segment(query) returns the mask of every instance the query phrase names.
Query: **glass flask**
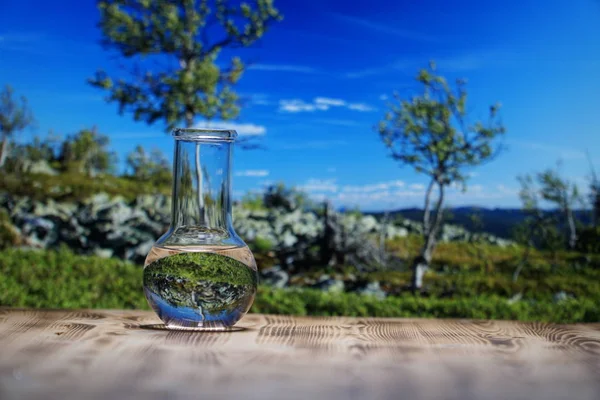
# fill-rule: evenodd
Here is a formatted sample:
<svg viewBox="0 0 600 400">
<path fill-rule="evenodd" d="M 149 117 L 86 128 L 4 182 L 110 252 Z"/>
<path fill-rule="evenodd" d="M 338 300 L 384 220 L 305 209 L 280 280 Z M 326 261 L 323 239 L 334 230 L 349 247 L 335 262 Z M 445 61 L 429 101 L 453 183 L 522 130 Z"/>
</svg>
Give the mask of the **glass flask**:
<svg viewBox="0 0 600 400">
<path fill-rule="evenodd" d="M 177 129 L 172 133 L 175 140 L 171 222 L 169 230 L 156 242 L 146 258 L 143 275 L 144 293 L 150 305 L 169 329 L 225 329 L 231 327 L 243 317 L 252 304 L 256 293 L 258 276 L 255 260 L 247 245 L 234 231 L 231 214 L 231 161 L 234 141 L 237 136 L 236 131 L 205 129 Z"/>
</svg>

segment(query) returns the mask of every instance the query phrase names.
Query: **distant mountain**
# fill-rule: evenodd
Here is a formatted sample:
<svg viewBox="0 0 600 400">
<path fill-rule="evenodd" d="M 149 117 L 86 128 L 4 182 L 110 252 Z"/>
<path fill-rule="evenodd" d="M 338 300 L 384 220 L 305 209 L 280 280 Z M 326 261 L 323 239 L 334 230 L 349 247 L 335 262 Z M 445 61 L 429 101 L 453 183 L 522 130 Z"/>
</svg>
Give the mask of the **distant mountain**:
<svg viewBox="0 0 600 400">
<path fill-rule="evenodd" d="M 471 206 L 472 207 L 459 207 L 448 209 L 449 216 L 446 222 L 452 224 L 459 225 L 471 231 L 480 231 L 487 232 L 500 237 L 507 238 L 511 238 L 514 227 L 525 219 L 525 213 L 520 209 L 498 208 L 487 208 Z M 398 209 L 389 213 L 393 216 L 401 216 L 421 223 L 424 210 L 416 208 Z M 585 211 L 576 211 L 575 214 L 580 221 L 589 222 L 589 214 Z M 482 224 L 481 228 L 476 229 L 471 218 L 474 214 L 480 217 Z M 383 216 L 383 212 L 368 213 L 378 217 Z M 546 211 L 549 213 L 555 211 Z"/>
</svg>

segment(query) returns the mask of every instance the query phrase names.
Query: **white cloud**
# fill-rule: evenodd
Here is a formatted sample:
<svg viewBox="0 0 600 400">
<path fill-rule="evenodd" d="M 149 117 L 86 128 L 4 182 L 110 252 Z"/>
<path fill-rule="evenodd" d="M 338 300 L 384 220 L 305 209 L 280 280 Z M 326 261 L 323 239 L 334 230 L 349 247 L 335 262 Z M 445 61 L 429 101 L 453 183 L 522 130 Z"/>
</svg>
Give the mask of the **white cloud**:
<svg viewBox="0 0 600 400">
<path fill-rule="evenodd" d="M 293 113 L 302 112 L 313 112 L 317 110 L 316 104 L 307 103 L 302 100 L 298 99 L 292 99 L 290 100 L 280 100 L 279 105 L 279 110 L 281 111 Z M 329 108 L 328 106 L 322 105 L 321 110 L 325 110 Z"/>
<path fill-rule="evenodd" d="M 313 100 L 315 104 L 321 104 L 334 107 L 345 106 L 346 104 L 345 100 L 332 98 L 322 97 L 317 97 Z"/>
<path fill-rule="evenodd" d="M 364 103 L 349 103 L 341 99 L 322 97 L 315 97 L 312 102 L 307 102 L 301 99 L 283 99 L 279 101 L 279 111 L 291 113 L 305 112 L 326 111 L 333 107 L 345 107 L 350 110 L 363 112 L 376 110 L 374 108 Z"/>
<path fill-rule="evenodd" d="M 210 128 L 234 130 L 241 136 L 264 136 L 266 133 L 266 127 L 262 125 L 259 125 L 251 123 L 241 123 L 225 121 L 203 121 L 196 124 L 195 127 L 201 129 L 209 127 Z"/>
<path fill-rule="evenodd" d="M 395 180 L 393 181 L 384 182 L 378 183 L 370 184 L 359 186 L 344 186 L 342 189 L 343 192 L 350 193 L 363 193 L 372 192 L 391 189 L 392 188 L 400 188 L 405 186 L 404 182 L 400 180 Z"/>
<path fill-rule="evenodd" d="M 352 103 L 348 105 L 348 109 L 357 111 L 362 112 L 368 112 L 376 110 L 372 107 L 364 103 Z"/>
<path fill-rule="evenodd" d="M 325 179 L 311 178 L 304 184 L 297 187 L 307 192 L 311 198 L 319 201 L 328 199 L 339 205 L 365 207 L 369 209 L 394 208 L 410 206 L 421 207 L 425 192 L 424 185 L 415 183 L 408 185 L 399 180 L 374 183 L 358 186 L 340 186 L 335 179 Z M 518 190 L 500 184 L 492 188 L 476 185 L 469 186 L 466 192 L 459 190 L 450 190 L 446 197 L 448 206 L 479 204 L 500 201 L 511 204 L 517 201 Z M 434 192 L 434 197 L 438 194 Z"/>
<path fill-rule="evenodd" d="M 335 179 L 329 179 L 325 180 L 313 178 L 311 178 L 304 184 L 297 187 L 299 189 L 310 193 L 315 192 L 327 192 L 336 193 L 338 190 L 338 186 Z"/>
<path fill-rule="evenodd" d="M 237 176 L 244 177 L 265 177 L 269 175 L 269 171 L 267 170 L 243 170 L 242 171 L 238 171 L 234 174 Z"/>
<path fill-rule="evenodd" d="M 308 74 L 316 74 L 321 73 L 316 69 L 311 67 L 299 65 L 272 64 L 271 64 L 256 64 L 248 66 L 250 70 L 262 71 L 273 72 L 292 72 Z"/>
</svg>

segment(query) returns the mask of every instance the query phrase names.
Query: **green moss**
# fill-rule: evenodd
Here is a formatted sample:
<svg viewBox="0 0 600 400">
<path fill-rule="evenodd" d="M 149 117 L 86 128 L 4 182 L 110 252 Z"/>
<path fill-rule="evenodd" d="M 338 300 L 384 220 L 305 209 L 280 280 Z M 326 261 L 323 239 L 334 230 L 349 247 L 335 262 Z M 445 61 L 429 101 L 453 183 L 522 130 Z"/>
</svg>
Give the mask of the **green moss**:
<svg viewBox="0 0 600 400">
<path fill-rule="evenodd" d="M 247 309 L 256 291 L 257 279 L 257 273 L 244 264 L 230 257 L 218 254 L 210 253 L 191 252 L 178 254 L 159 259 L 146 266 L 143 274 L 144 288 L 174 307 L 185 307 L 202 310 L 214 314 L 225 312 L 230 313 L 238 309 Z"/>
<path fill-rule="evenodd" d="M 225 283 L 233 285 L 241 285 L 256 286 L 257 282 L 257 274 L 244 264 L 230 257 L 213 253 L 192 252 L 188 253 L 182 253 L 165 257 L 153 262 L 144 269 L 144 278 L 146 281 L 146 276 L 160 277 L 164 278 L 170 276 L 179 278 L 190 282 L 199 281 L 205 281 Z"/>
</svg>

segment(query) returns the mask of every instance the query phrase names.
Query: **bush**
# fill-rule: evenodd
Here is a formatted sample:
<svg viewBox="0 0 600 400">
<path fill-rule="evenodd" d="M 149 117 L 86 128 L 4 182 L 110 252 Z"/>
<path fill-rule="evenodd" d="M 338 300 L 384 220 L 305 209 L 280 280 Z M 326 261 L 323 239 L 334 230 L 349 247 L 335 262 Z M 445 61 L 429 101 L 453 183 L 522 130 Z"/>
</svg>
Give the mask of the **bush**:
<svg viewBox="0 0 600 400">
<path fill-rule="evenodd" d="M 51 199 L 59 201 L 82 201 L 98 193 L 106 193 L 111 196 L 121 195 L 128 200 L 134 200 L 138 195 L 158 193 L 168 194 L 171 186 L 157 187 L 146 181 L 138 181 L 125 177 L 119 177 L 108 174 L 91 179 L 87 175 L 73 172 L 56 175 L 22 174 L 6 174 L 0 181 L 0 192 L 5 192 L 17 197 L 26 197 L 36 200 L 42 200 Z"/>
<path fill-rule="evenodd" d="M 330 293 L 312 289 L 294 290 L 286 290 L 261 287 L 252 310 L 261 313 L 330 316 L 381 317 L 467 318 L 480 319 L 496 319 L 566 323 L 587 322 L 600 322 L 600 308 L 597 302 L 587 299 L 571 299 L 556 303 L 549 301 L 524 301 L 512 303 L 499 296 L 487 296 L 465 297 L 451 299 L 429 298 L 410 296 L 388 297 L 384 300 L 352 293 Z"/>
<path fill-rule="evenodd" d="M 488 290 L 488 286 L 498 285 L 494 280 L 479 282 L 477 290 L 470 289 L 473 295 L 461 295 L 453 298 L 425 297 L 406 295 L 388 297 L 383 300 L 353 293 L 330 293 L 312 289 L 276 289 L 260 286 L 252 312 L 300 315 L 378 317 L 420 317 L 534 320 L 567 323 L 600 321 L 600 312 L 598 292 L 593 297 L 590 290 L 598 290 L 598 286 L 588 287 L 589 279 L 581 275 L 577 281 L 570 281 L 574 289 L 591 297 L 580 297 L 554 302 L 550 299 L 531 299 L 511 303 L 504 296 L 476 294 L 478 290 Z M 57 251 L 33 251 L 9 249 L 0 252 L 0 306 L 48 308 L 93 308 L 148 309 L 142 290 L 142 267 L 119 260 L 77 255 L 64 248 Z M 561 286 L 560 275 L 547 279 L 551 290 L 559 290 Z M 461 280 L 460 284 L 470 288 L 475 283 Z"/>
<path fill-rule="evenodd" d="M 591 227 L 589 228 L 585 228 L 579 231 L 578 235 L 578 239 L 576 245 L 577 250 L 584 253 L 589 253 L 600 254 L 600 227 Z"/>
<path fill-rule="evenodd" d="M 115 259 L 107 259 L 74 255 L 69 249 L 64 248 L 57 251 L 42 251 L 6 249 L 0 253 L 0 306 L 47 308 L 148 308 L 142 292 L 142 269 L 136 265 Z"/>
<path fill-rule="evenodd" d="M 3 209 L 0 209 L 0 250 L 8 247 L 15 246 L 20 244 L 20 237 L 19 233 L 16 228 L 12 224 L 10 218 L 7 211 Z"/>
</svg>

